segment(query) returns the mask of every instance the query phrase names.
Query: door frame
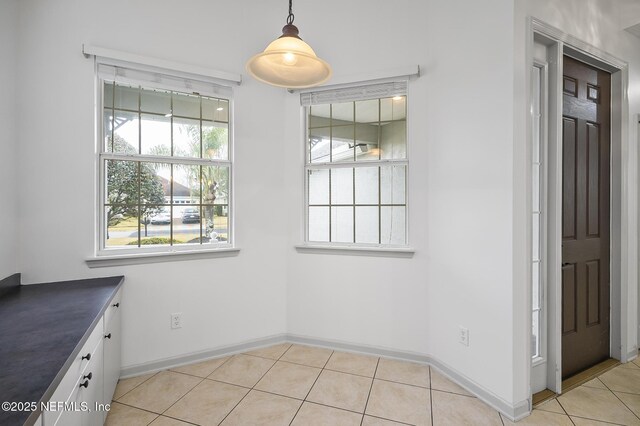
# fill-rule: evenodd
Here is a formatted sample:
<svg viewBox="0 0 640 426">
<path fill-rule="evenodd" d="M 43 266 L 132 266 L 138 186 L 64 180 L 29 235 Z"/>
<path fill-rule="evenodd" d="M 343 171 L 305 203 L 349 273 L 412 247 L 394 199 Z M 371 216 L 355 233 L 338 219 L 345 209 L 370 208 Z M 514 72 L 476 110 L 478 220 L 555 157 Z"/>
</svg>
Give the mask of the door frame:
<svg viewBox="0 0 640 426">
<path fill-rule="evenodd" d="M 562 252 L 561 248 L 562 164 L 562 97 L 563 55 L 567 55 L 586 63 L 611 73 L 611 179 L 610 198 L 611 228 L 610 245 L 611 249 L 610 264 L 611 304 L 610 356 L 624 363 L 636 357 L 638 348 L 637 318 L 638 215 L 637 194 L 638 154 L 636 144 L 629 140 L 628 81 L 628 63 L 614 56 L 535 18 L 529 17 L 525 53 L 527 61 L 526 87 L 533 87 L 530 68 L 534 63 L 534 37 L 544 40 L 549 57 L 548 92 L 548 146 L 555 148 L 548 150 L 546 177 L 548 183 L 546 248 L 547 322 L 546 345 L 547 351 L 547 388 L 559 394 L 562 390 L 561 353 L 562 345 L 561 322 L 561 276 Z M 528 219 L 528 255 L 531 251 L 531 219 Z M 531 152 L 532 137 L 530 130 L 527 135 L 527 152 Z M 528 306 L 531 306 L 531 278 L 528 282 Z M 527 130 L 532 128 L 532 116 L 527 113 Z M 531 333 L 531 317 L 529 313 L 526 333 Z M 531 104 L 531 90 L 526 95 L 528 108 Z M 528 194 L 531 201 L 531 184 L 529 178 Z M 532 363 L 529 357 L 529 376 L 532 370 Z"/>
</svg>

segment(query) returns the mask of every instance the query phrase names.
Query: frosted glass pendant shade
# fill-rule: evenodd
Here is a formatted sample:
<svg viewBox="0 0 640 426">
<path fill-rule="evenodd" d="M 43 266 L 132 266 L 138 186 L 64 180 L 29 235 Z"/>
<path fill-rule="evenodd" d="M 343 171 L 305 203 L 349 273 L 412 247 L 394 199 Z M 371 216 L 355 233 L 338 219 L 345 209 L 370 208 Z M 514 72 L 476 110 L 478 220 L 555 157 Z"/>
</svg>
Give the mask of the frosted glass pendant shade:
<svg viewBox="0 0 640 426">
<path fill-rule="evenodd" d="M 298 30 L 293 24 L 288 24 L 283 29 L 283 35 L 269 44 L 263 52 L 254 56 L 247 62 L 246 69 L 252 76 L 258 80 L 274 86 L 289 88 L 305 88 L 318 85 L 328 80 L 333 73 L 328 63 L 318 57 L 310 46 L 298 37 Z"/>
</svg>

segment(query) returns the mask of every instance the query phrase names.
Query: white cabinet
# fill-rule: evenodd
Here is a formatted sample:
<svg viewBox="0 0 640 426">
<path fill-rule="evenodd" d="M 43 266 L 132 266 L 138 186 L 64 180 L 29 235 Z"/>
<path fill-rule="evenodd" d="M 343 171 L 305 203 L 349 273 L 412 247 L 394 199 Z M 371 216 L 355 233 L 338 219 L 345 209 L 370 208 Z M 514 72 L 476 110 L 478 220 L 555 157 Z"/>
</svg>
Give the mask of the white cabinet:
<svg viewBox="0 0 640 426">
<path fill-rule="evenodd" d="M 89 411 L 82 411 L 81 416 L 83 426 L 101 426 L 104 422 L 104 412 L 100 409 L 99 404 L 102 404 L 104 396 L 104 375 L 103 370 L 104 352 L 104 342 L 101 340 L 94 353 L 91 364 L 87 369 L 81 380 L 83 387 L 80 389 L 81 399 L 86 405 Z"/>
<path fill-rule="evenodd" d="M 77 387 L 73 389 L 71 394 L 65 403 L 70 405 L 65 409 L 59 413 L 61 415 L 56 420 L 55 425 L 64 426 L 82 426 L 82 412 L 71 407 L 74 406 L 80 406 L 83 397 L 82 388 Z M 53 424 L 48 422 L 47 417 L 45 412 L 44 425 L 48 425 Z"/>
<path fill-rule="evenodd" d="M 121 309 L 120 307 L 121 289 L 116 295 L 105 313 L 104 332 L 104 396 L 102 402 L 104 404 L 110 404 L 119 378 L 121 366 Z"/>
<path fill-rule="evenodd" d="M 42 426 L 103 426 L 107 413 L 104 408 L 106 404 L 110 404 L 120 372 L 120 303 L 121 289 L 109 304 L 104 314 L 91 332 L 89 337 L 65 374 L 50 400 L 51 410 L 42 413 Z"/>
</svg>

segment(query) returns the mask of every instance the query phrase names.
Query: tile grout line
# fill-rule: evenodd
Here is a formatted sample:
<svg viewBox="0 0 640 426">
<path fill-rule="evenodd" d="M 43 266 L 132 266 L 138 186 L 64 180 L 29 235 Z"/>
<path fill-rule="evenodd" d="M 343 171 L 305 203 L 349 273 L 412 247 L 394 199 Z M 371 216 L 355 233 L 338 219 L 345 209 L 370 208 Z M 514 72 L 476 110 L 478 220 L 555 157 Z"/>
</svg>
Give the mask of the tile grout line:
<svg viewBox="0 0 640 426">
<path fill-rule="evenodd" d="M 331 370 L 326 368 L 330 360 L 332 355 L 336 352 L 332 350 L 332 354 L 327 361 L 322 369 L 321 373 L 325 370 L 336 373 L 372 379 L 372 384 L 374 380 L 379 380 L 387 382 L 413 387 L 421 389 L 427 389 L 431 390 L 430 385 L 428 388 L 416 385 L 408 384 L 401 382 L 383 379 L 376 378 L 375 375 L 377 372 L 377 367 L 373 377 L 363 376 L 358 375 L 346 372 Z M 307 402 L 313 404 L 319 405 L 330 408 L 351 412 L 357 414 L 362 414 L 364 419 L 365 413 L 360 413 L 356 411 L 334 406 L 312 401 L 307 400 L 305 396 L 305 400 L 302 402 Z M 388 421 L 411 426 L 411 424 L 402 422 L 400 421 L 374 415 L 369 415 L 369 416 Z M 471 395 L 460 394 L 453 392 L 441 390 L 436 390 L 436 391 L 444 393 L 467 397 L 470 398 L 476 398 Z M 384 357 L 378 357 L 378 364 L 381 359 L 388 359 Z M 305 364 L 297 364 L 309 367 L 314 367 L 309 365 Z M 307 395 L 307 398 L 311 390 L 311 388 Z M 425 366 L 430 367 L 429 364 Z M 291 362 L 289 361 L 282 361 L 285 362 Z M 284 396 L 283 394 L 278 396 Z M 313 387 L 315 385 L 315 381 Z"/>
<path fill-rule="evenodd" d="M 202 379 L 192 387 L 166 409 L 162 413 L 158 413 L 142 409 L 138 407 L 133 406 L 116 401 L 115 402 L 145 411 L 152 413 L 157 415 L 149 424 L 153 423 L 158 417 L 162 417 L 169 409 L 193 390 L 197 386 L 206 379 L 198 377 L 197 378 Z M 141 383 L 130 391 L 128 393 L 145 383 L 152 378 L 156 376 L 160 372 L 156 372 L 153 376 L 148 378 L 148 379 Z M 173 373 L 182 374 L 177 372 L 171 371 Z M 196 378 L 194 376 L 187 375 L 187 376 Z M 171 370 L 161 370 L 169 372 Z M 184 421 L 180 419 L 176 419 L 176 420 Z M 164 416 L 167 417 L 174 418 L 169 416 Z M 125 394 L 120 397 L 122 397 L 127 394 Z M 186 422 L 190 424 L 194 423 Z"/>
<path fill-rule="evenodd" d="M 412 387 L 422 389 L 429 389 L 430 387 L 426 386 L 422 386 L 418 385 L 394 380 L 386 379 L 359 374 L 322 367 L 319 367 L 307 364 L 282 360 L 278 360 L 281 362 L 301 366 L 313 368 L 320 369 L 336 373 L 359 377 L 369 379 L 373 379 L 390 383 L 393 383 Z M 434 389 L 435 391 L 468 397 L 472 398 L 476 398 L 475 396 L 456 392 L 438 389 Z M 382 357 L 378 357 L 378 359 L 382 359 Z"/>
<path fill-rule="evenodd" d="M 154 414 L 158 417 L 162 415 L 161 414 L 156 412 L 151 411 L 147 409 L 144 409 L 139 407 L 124 403 L 115 401 L 119 404 L 122 405 L 139 410 L 153 414 Z"/>
<path fill-rule="evenodd" d="M 203 361 L 204 362 L 208 362 L 212 360 L 217 359 L 227 358 L 220 365 L 216 367 L 205 377 L 204 376 L 205 380 L 207 378 L 217 370 L 223 366 L 232 359 L 235 355 L 230 355 L 232 356 L 228 356 L 219 358 L 213 358 L 209 360 Z M 167 370 L 162 370 L 165 371 L 169 371 L 194 377 L 203 378 L 200 376 L 170 369 Z M 188 364 L 175 368 L 180 368 L 192 365 L 198 364 L 201 362 L 197 362 L 197 363 Z"/>
<path fill-rule="evenodd" d="M 582 415 L 573 415 L 573 417 L 575 417 L 589 420 L 602 422 L 615 425 L 617 423 L 611 423 L 603 420 L 590 418 L 591 417 L 585 417 Z M 572 416 L 568 414 L 568 413 L 558 398 L 555 398 L 563 410 L 567 415 L 572 423 L 575 425 L 575 423 L 572 418 Z M 605 389 L 600 388 L 596 388 L 586 387 L 589 389 L 593 389 L 606 390 L 613 394 L 613 395 L 617 397 L 614 392 L 612 392 L 600 379 L 599 381 L 607 388 Z M 620 401 L 625 407 L 635 415 L 633 411 L 628 408 L 624 402 Z M 581 386 L 578 387 L 574 389 L 577 389 Z M 638 417 L 637 414 L 636 417 Z M 580 385 L 583 386 L 585 385 Z"/>
<path fill-rule="evenodd" d="M 203 382 L 204 382 L 205 379 L 204 378 L 200 378 L 200 381 L 197 383 L 186 392 L 173 403 L 162 412 L 161 415 L 163 415 L 170 409 L 187 395 L 194 389 Z"/>
<path fill-rule="evenodd" d="M 640 396 L 640 393 L 631 392 L 621 391 L 615 391 L 613 392 L 621 393 L 625 394 L 630 395 Z"/>
<path fill-rule="evenodd" d="M 163 415 L 160 415 L 155 419 L 150 423 L 152 423 L 158 419 L 158 418 L 163 417 L 168 418 L 191 425 L 198 426 L 200 426 L 196 423 L 195 423 L 178 418 L 162 414 Z"/>
<path fill-rule="evenodd" d="M 387 418 L 369 414 L 366 416 L 370 417 L 387 421 L 388 422 L 396 423 L 402 425 L 411 426 L 415 426 L 415 424 L 408 423 L 397 420 L 392 420 Z"/>
<path fill-rule="evenodd" d="M 371 393 L 375 379 L 380 360 L 380 358 L 378 358 L 374 372 L 372 380 L 365 404 L 365 406 L 362 415 L 360 426 L 362 426 L 366 412 Z"/>
<path fill-rule="evenodd" d="M 330 355 L 327 359 L 320 371 L 314 382 L 305 396 L 302 402 L 291 421 L 289 424 L 289 426 L 292 424 L 299 412 L 302 406 L 306 402 L 308 397 L 311 392 L 311 391 L 317 382 L 320 376 L 324 370 L 329 361 L 335 352 L 335 351 L 332 350 Z"/>
<path fill-rule="evenodd" d="M 450 391 L 443 390 L 439 389 L 431 389 L 436 392 L 445 393 L 453 395 L 465 397 L 474 399 L 478 399 L 478 398 L 472 395 L 467 395 Z M 425 389 L 427 388 L 416 386 L 414 387 Z M 403 384 L 404 385 L 403 383 L 395 382 L 390 381 L 393 383 Z M 413 386 L 411 385 L 406 385 L 409 386 Z"/>
<path fill-rule="evenodd" d="M 228 416 L 245 398 L 253 389 L 257 392 L 262 392 L 277 396 L 285 397 L 298 400 L 297 398 L 293 398 L 275 393 L 255 389 L 255 387 L 264 377 L 276 364 L 293 345 L 290 345 L 283 353 L 280 357 L 275 360 L 273 358 L 269 358 L 254 356 L 263 359 L 267 359 L 274 362 L 270 368 L 264 373 L 252 387 L 247 387 L 214 379 L 210 379 L 209 376 L 218 369 L 224 365 L 237 355 L 247 355 L 245 354 L 237 354 L 230 356 L 219 366 L 214 369 L 207 377 L 203 378 L 185 373 L 180 372 L 171 370 L 162 370 L 165 371 L 170 371 L 172 372 L 202 379 L 198 384 L 191 389 L 177 401 L 161 414 L 159 416 L 175 418 L 164 414 L 176 403 L 189 393 L 197 386 L 207 380 L 239 387 L 249 390 L 241 399 L 229 412 L 222 420 L 221 424 Z M 185 420 L 174 418 L 177 420 L 183 421 Z"/>
<path fill-rule="evenodd" d="M 559 400 L 557 396 L 556 398 L 553 398 L 556 400 L 567 417 L 569 417 L 569 419 L 574 426 L 575 426 L 575 422 L 571 419 L 571 417 L 568 413 L 568 412 Z"/>
<path fill-rule="evenodd" d="M 633 411 L 623 400 L 622 402 L 622 399 L 618 397 L 618 395 L 601 380 L 598 380 L 621 402 L 636 418 L 638 418 L 640 421 L 640 416 Z"/>
<path fill-rule="evenodd" d="M 304 403 L 308 403 L 362 415 L 361 422 L 362 425 L 372 390 L 373 384 L 376 377 L 380 361 L 383 357 L 377 357 L 376 366 L 373 377 L 364 376 L 357 374 L 341 371 L 331 369 L 327 367 L 332 357 L 337 352 L 331 349 L 331 353 L 325 362 L 314 382 L 304 398 L 290 423 L 292 424 Z M 204 378 L 187 373 L 176 371 L 169 369 L 154 373 L 153 375 L 120 397 L 121 398 L 154 377 L 159 373 L 163 371 L 176 373 L 201 380 L 190 389 L 181 397 L 168 408 L 159 414 L 148 410 L 140 409 L 155 415 L 154 421 L 159 417 L 165 417 L 182 421 L 186 421 L 165 414 L 169 409 L 206 380 L 227 384 L 249 390 L 223 419 L 220 424 L 236 409 L 251 391 L 261 392 L 300 401 L 300 399 L 267 391 L 256 389 L 256 385 L 260 382 L 279 361 L 286 363 L 308 367 L 318 368 L 319 367 L 288 361 L 281 360 L 294 345 L 289 343 L 289 347 L 276 359 L 242 353 L 231 355 L 221 364 L 214 369 L 208 376 Z M 329 405 L 310 401 L 307 399 L 317 382 L 320 376 L 324 370 L 336 373 L 359 377 L 367 378 L 372 380 L 363 413 Z M 246 355 L 274 361 L 271 367 L 256 381 L 252 387 L 248 387 L 222 381 L 208 377 L 217 370 L 222 367 L 233 358 L 240 355 Z M 433 425 L 433 390 L 431 386 L 431 366 L 429 366 L 429 386 L 431 410 L 431 419 Z M 412 384 L 383 379 L 377 379 L 382 381 L 389 382 L 421 389 L 426 389 L 424 387 Z M 437 391 L 445 393 L 475 398 L 472 396 L 460 394 L 453 392 L 434 389 Z M 391 421 L 393 420 L 373 415 L 372 417 Z M 115 402 L 137 409 L 140 408 L 114 401 Z"/>
<path fill-rule="evenodd" d="M 272 358 L 265 356 L 258 355 L 247 352 L 243 352 L 236 354 L 239 355 L 243 355 L 255 357 L 259 358 L 264 359 L 279 361 L 284 355 L 293 345 L 289 343 L 289 347 L 280 355 L 276 358 Z M 264 349 L 268 348 L 267 346 L 266 348 L 261 348 L 256 350 Z M 252 351 L 251 351 L 249 352 L 254 352 Z"/>
<path fill-rule="evenodd" d="M 558 398 L 558 396 L 557 396 L 551 400 L 556 400 L 556 401 L 561 408 L 565 414 L 570 420 L 573 425 L 575 426 L 575 422 L 571 419 L 571 417 L 563 406 L 560 402 Z M 548 400 L 547 402 L 549 402 Z"/>
<path fill-rule="evenodd" d="M 341 411 L 345 411 L 351 413 L 360 415 L 364 414 L 357 411 L 355 411 L 343 408 L 333 406 L 322 403 L 306 400 L 305 402 L 308 404 L 318 405 L 324 407 L 330 408 Z M 385 419 L 391 421 L 393 421 L 390 419 Z"/>
<path fill-rule="evenodd" d="M 140 383 L 130 390 L 121 395 L 118 399 L 120 399 L 140 386 L 145 383 L 149 380 L 156 376 L 159 372 L 155 372 L 148 378 L 142 382 Z M 116 400 L 112 399 L 112 402 L 118 402 L 118 400 Z"/>
<path fill-rule="evenodd" d="M 575 426 L 577 425 L 575 423 L 571 417 L 571 416 L 568 415 L 568 412 L 567 414 L 565 410 L 566 415 L 569 419 L 571 423 Z M 561 406 L 561 407 L 563 410 L 564 412 L 564 407 Z"/>
<path fill-rule="evenodd" d="M 373 377 L 377 380 L 392 383 L 408 386 L 417 388 L 422 389 L 431 389 L 431 381 L 428 387 L 402 382 L 397 381 L 393 380 L 379 378 L 377 377 Z M 437 391 L 456 394 L 456 395 L 465 396 L 469 396 L 474 397 L 470 395 L 466 395 L 454 392 L 436 389 L 435 390 Z M 351 374 L 349 373 L 344 373 L 347 374 Z M 367 377 L 365 376 L 360 376 L 363 377 Z"/>
<path fill-rule="evenodd" d="M 577 415 L 572 416 L 578 418 L 582 419 L 587 420 L 603 423 L 609 425 L 621 426 L 625 426 L 625 425 L 618 423 L 608 422 L 610 421 L 598 420 L 589 418 Z"/>
<path fill-rule="evenodd" d="M 166 371 L 170 371 L 177 374 L 182 374 L 186 376 L 197 378 L 201 379 L 197 384 L 190 389 L 183 395 L 179 398 L 165 410 L 161 413 L 161 417 L 163 415 L 176 404 L 189 394 L 194 389 L 206 380 L 208 378 L 202 378 L 198 376 L 193 376 L 188 374 L 175 371 L 171 370 L 163 370 Z M 209 375 L 216 371 L 219 368 L 226 364 L 233 356 L 227 358 L 224 362 L 214 369 Z M 173 418 L 174 417 L 168 416 L 164 417 L 169 417 Z M 180 419 L 176 420 L 185 421 Z"/>
<path fill-rule="evenodd" d="M 428 368 L 429 372 L 429 386 L 430 406 L 430 410 L 431 424 L 432 426 L 434 425 L 433 414 L 433 400 L 432 381 L 431 371 L 431 367 L 429 364 Z"/>
<path fill-rule="evenodd" d="M 555 398 L 555 399 L 558 403 L 562 409 L 565 414 L 568 415 L 569 415 L 567 411 L 562 404 L 558 398 Z"/>
<path fill-rule="evenodd" d="M 201 381 L 197 383 L 194 387 L 190 389 L 181 397 L 167 408 L 164 412 L 160 414 L 127 404 L 123 403 L 118 400 L 112 400 L 112 403 L 115 402 L 134 408 L 149 412 L 158 415 L 152 422 L 156 420 L 158 417 L 163 416 L 166 411 L 168 410 L 180 400 L 189 393 L 197 386 L 207 378 L 203 378 L 185 373 L 174 371 L 170 369 L 166 369 L 154 373 L 148 378 L 142 382 L 137 385 L 133 388 L 119 397 L 120 399 L 150 380 L 157 375 L 162 372 L 169 372 L 186 375 L 187 376 L 202 379 Z M 213 370 L 211 374 L 216 370 L 221 367 L 233 357 L 231 356 L 217 367 Z"/>
<path fill-rule="evenodd" d="M 254 389 L 256 384 L 274 367 L 278 361 L 279 360 L 275 360 L 271 367 L 257 380 L 251 388 L 225 416 L 217 425 L 221 425 L 226 419 L 241 403 Z"/>
<path fill-rule="evenodd" d="M 561 404 L 559 399 L 557 398 L 559 397 L 556 397 L 554 398 L 564 413 L 571 419 L 571 416 L 569 416 L 569 412 L 563 407 L 565 406 Z M 571 422 L 572 423 L 575 425 L 575 422 L 574 424 L 572 419 Z"/>
</svg>

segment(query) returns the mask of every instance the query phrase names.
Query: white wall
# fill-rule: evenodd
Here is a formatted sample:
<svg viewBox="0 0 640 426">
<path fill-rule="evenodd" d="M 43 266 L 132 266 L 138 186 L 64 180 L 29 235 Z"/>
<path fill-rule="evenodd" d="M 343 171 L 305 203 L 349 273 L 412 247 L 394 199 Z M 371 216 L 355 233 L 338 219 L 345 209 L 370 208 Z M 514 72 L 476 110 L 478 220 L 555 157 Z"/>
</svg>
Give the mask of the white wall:
<svg viewBox="0 0 640 426">
<path fill-rule="evenodd" d="M 17 174 L 18 170 L 17 153 L 16 99 L 17 57 L 17 32 L 18 0 L 1 0 L 0 5 L 0 91 L 0 135 L 0 223 L 4 224 L 0 228 L 0 280 L 18 271 L 17 254 L 18 235 L 17 231 L 18 207 Z"/>
<path fill-rule="evenodd" d="M 125 1 L 21 0 L 18 30 L 20 104 L 19 160 L 31 166 L 20 170 L 20 267 L 26 282 L 121 274 L 127 277 L 124 299 L 124 367 L 285 332 L 305 336 L 381 347 L 433 356 L 511 405 L 528 398 L 528 330 L 526 216 L 523 132 L 513 132 L 522 114 L 524 86 L 518 76 L 523 66 L 524 14 L 533 13 L 590 42 L 599 42 L 569 15 L 582 1 L 516 0 L 515 20 L 513 0 L 441 1 L 326 0 L 321 6 L 309 0 L 295 2 L 296 24 L 318 54 L 332 64 L 337 77 L 419 64 L 424 74 L 409 87 L 409 236 L 416 253 L 412 259 L 301 254 L 293 250 L 303 237 L 303 143 L 298 96 L 246 79 L 236 93 L 236 239 L 242 253 L 237 257 L 89 270 L 83 260 L 92 254 L 94 233 L 95 163 L 92 62 L 79 53 L 82 43 L 244 74 L 244 61 L 277 35 L 287 11 L 279 1 L 172 1 Z M 621 56 L 633 55 L 633 36 L 610 32 L 599 2 L 589 1 L 593 11 L 588 15 L 602 32 L 602 44 Z M 638 66 L 634 62 L 631 111 L 640 112 Z M 184 328 L 173 332 L 169 328 L 169 313 L 184 313 Z M 470 347 L 458 344 L 459 325 L 470 329 Z"/>
<path fill-rule="evenodd" d="M 180 2 L 115 0 L 108 2 L 63 0 L 59 1 L 21 0 L 20 4 L 19 45 L 19 84 L 21 88 L 19 156 L 31 165 L 18 174 L 22 196 L 20 207 L 22 243 L 20 249 L 20 268 L 27 283 L 121 274 L 126 276 L 123 303 L 123 367 L 238 343 L 285 332 L 286 299 L 285 270 L 286 216 L 280 206 L 286 195 L 283 188 L 284 174 L 279 166 L 283 153 L 283 92 L 248 79 L 236 91 L 235 161 L 237 245 L 242 249 L 238 257 L 176 262 L 90 270 L 83 261 L 93 252 L 95 207 L 94 64 L 80 53 L 83 43 L 174 61 L 244 74 L 244 62 L 276 35 L 286 10 L 271 11 L 265 2 L 229 2 L 194 0 Z M 183 312 L 183 329 L 170 331 L 169 314 Z M 258 25 L 262 19 L 275 25 Z"/>
<path fill-rule="evenodd" d="M 409 84 L 409 239 L 417 254 L 411 259 L 305 254 L 296 252 L 291 246 L 302 241 L 303 186 L 302 182 L 303 146 L 300 135 L 299 102 L 297 95 L 288 96 L 286 109 L 286 177 L 289 215 L 288 284 L 288 324 L 290 333 L 316 338 L 336 340 L 431 355 L 510 403 L 515 402 L 513 387 L 512 236 L 512 189 L 513 7 L 512 0 L 429 2 L 396 1 L 392 2 L 346 2 L 326 0 L 321 8 L 301 1 L 297 9 L 301 30 L 318 54 L 333 64 L 336 76 L 372 72 L 419 64 L 424 75 Z M 459 325 L 470 328 L 470 347 L 458 343 Z M 321 32 L 328 21 L 336 31 Z"/>
<path fill-rule="evenodd" d="M 93 64 L 79 53 L 83 43 L 235 72 L 243 72 L 244 61 L 277 35 L 286 13 L 273 2 L 183 2 L 178 10 L 173 2 L 114 1 L 104 5 L 98 2 L 22 0 L 20 30 L 20 80 L 24 99 L 39 101 L 21 103 L 19 157 L 33 162 L 32 172 L 21 172 L 21 234 L 20 266 L 27 282 L 125 273 L 123 364 L 128 366 L 287 331 L 296 334 L 432 355 L 508 402 L 513 402 L 512 219 L 512 122 L 513 4 L 511 0 L 437 2 L 326 1 L 321 9 L 311 1 L 297 1 L 295 12 L 302 36 L 332 65 L 337 76 L 420 64 L 424 75 L 410 85 L 410 242 L 417 252 L 413 259 L 296 254 L 292 247 L 302 237 L 302 143 L 297 96 L 245 79 L 236 96 L 236 175 L 237 241 L 242 250 L 240 257 L 89 270 L 83 260 L 92 253 L 94 224 Z M 184 329 L 171 332 L 168 325 L 169 312 L 184 312 Z M 468 348 L 458 343 L 458 325 L 469 327 L 471 344 Z M 29 120 L 40 117 L 36 126 Z M 42 206 L 52 206 L 42 214 Z"/>
</svg>

